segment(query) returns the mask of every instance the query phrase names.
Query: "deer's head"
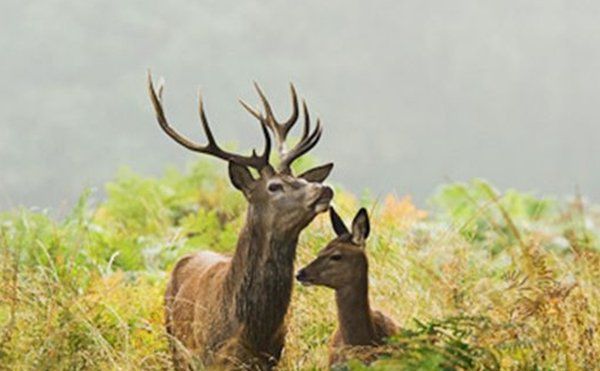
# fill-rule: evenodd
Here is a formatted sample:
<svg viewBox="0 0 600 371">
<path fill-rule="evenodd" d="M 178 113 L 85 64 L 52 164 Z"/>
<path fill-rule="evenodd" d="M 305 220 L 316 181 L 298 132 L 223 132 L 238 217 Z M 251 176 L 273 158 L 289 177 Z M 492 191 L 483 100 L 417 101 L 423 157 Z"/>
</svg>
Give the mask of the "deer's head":
<svg viewBox="0 0 600 371">
<path fill-rule="evenodd" d="M 337 290 L 349 286 L 355 285 L 358 279 L 362 279 L 368 272 L 368 261 L 365 252 L 366 242 L 370 229 L 368 215 L 365 209 L 361 208 L 353 219 L 351 230 L 350 231 L 332 207 L 330 211 L 331 222 L 337 237 L 318 253 L 318 257 L 305 267 L 298 271 L 296 279 L 305 285 L 315 285 L 326 286 Z"/>
<path fill-rule="evenodd" d="M 317 120 L 316 127 L 312 131 L 307 106 L 303 101 L 304 124 L 302 136 L 296 145 L 288 151 L 285 142 L 288 134 L 299 117 L 298 100 L 293 84 L 291 88 L 293 111 L 290 118 L 285 123 L 279 123 L 275 118 L 272 110 L 264 94 L 255 83 L 255 87 L 264 105 L 264 114 L 240 100 L 242 106 L 258 119 L 265 141 L 264 149 L 259 156 L 254 150 L 251 155 L 245 156 L 224 150 L 217 143 L 208 124 L 201 96 L 199 100 L 199 110 L 200 120 L 207 139 L 207 145 L 201 145 L 193 142 L 175 131 L 167 121 L 162 103 L 162 85 L 156 89 L 149 74 L 148 79 L 149 92 L 156 114 L 157 120 L 164 132 L 179 144 L 190 150 L 210 155 L 228 161 L 229 165 L 229 175 L 232 185 L 243 193 L 250 205 L 253 215 L 258 217 L 262 223 L 270 229 L 284 234 L 300 232 L 317 214 L 326 210 L 334 194 L 331 188 L 322 184 L 333 167 L 331 163 L 314 168 L 296 176 L 292 174 L 291 166 L 294 160 L 311 150 L 319 141 L 322 131 L 321 122 Z M 275 168 L 270 163 L 271 141 L 269 130 L 275 135 L 280 157 L 279 165 Z M 256 170 L 256 175 L 251 174 L 250 169 Z"/>
</svg>

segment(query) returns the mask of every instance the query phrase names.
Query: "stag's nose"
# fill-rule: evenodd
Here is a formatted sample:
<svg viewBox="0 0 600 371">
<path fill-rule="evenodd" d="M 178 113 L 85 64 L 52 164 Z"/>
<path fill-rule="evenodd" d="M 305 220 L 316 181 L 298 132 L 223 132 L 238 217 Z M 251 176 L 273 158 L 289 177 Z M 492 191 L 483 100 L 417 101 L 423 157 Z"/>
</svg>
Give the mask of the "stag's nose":
<svg viewBox="0 0 600 371">
<path fill-rule="evenodd" d="M 334 195 L 334 192 L 332 188 L 328 186 L 324 185 L 319 185 L 317 189 L 318 195 L 318 197 L 316 201 L 317 204 L 328 204 L 332 199 Z"/>
<path fill-rule="evenodd" d="M 333 198 L 334 194 L 333 190 L 331 187 L 327 186 L 323 186 L 322 192 L 322 196 L 320 197 L 331 200 Z"/>
</svg>

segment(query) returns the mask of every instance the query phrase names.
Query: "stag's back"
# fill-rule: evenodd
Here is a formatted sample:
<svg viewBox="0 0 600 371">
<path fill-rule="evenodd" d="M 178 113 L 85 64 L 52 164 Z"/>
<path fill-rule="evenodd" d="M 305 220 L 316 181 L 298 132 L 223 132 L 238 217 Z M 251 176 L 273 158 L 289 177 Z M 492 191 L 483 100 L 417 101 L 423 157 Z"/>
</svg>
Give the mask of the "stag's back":
<svg viewBox="0 0 600 371">
<path fill-rule="evenodd" d="M 172 348 L 184 345 L 190 353 L 197 354 L 198 350 L 209 348 L 205 342 L 209 333 L 224 333 L 226 329 L 217 327 L 227 313 L 222 313 L 221 302 L 222 284 L 230 264 L 230 258 L 212 252 L 204 251 L 191 255 L 184 256 L 177 262 L 170 276 L 165 295 L 165 310 L 166 326 Z"/>
</svg>

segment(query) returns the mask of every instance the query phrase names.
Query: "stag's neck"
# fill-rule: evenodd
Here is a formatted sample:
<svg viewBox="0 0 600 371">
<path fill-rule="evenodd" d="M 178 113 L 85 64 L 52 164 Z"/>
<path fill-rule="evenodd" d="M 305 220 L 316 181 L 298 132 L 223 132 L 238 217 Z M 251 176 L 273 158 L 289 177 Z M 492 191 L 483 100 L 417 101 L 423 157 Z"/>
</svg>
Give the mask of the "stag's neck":
<svg viewBox="0 0 600 371">
<path fill-rule="evenodd" d="M 227 288 L 233 301 L 230 306 L 235 312 L 235 316 L 244 329 L 246 340 L 252 344 L 263 344 L 269 341 L 274 332 L 278 331 L 283 323 L 290 301 L 293 282 L 293 265 L 295 257 L 298 233 L 279 233 L 267 227 L 270 223 L 257 217 L 251 208 L 249 209 L 245 226 L 240 235 L 237 246 L 226 281 Z"/>
<path fill-rule="evenodd" d="M 338 313 L 339 329 L 343 338 L 345 343 L 349 345 L 371 345 L 375 343 L 375 332 L 371 310 L 369 302 L 368 285 L 368 277 L 366 274 L 353 285 L 342 288 L 336 290 L 335 294 Z"/>
</svg>

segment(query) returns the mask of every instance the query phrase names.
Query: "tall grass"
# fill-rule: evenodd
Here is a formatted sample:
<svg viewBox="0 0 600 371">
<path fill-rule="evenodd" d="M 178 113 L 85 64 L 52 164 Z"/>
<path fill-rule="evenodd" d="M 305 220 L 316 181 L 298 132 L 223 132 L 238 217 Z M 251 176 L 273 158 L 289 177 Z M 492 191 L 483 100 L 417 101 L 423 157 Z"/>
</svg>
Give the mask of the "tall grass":
<svg viewBox="0 0 600 371">
<path fill-rule="evenodd" d="M 569 201 L 543 199 L 511 190 L 501 193 L 482 181 L 442 186 L 431 199 L 428 211 L 418 210 L 408 198 L 387 197 L 383 202 L 363 201 L 338 188 L 334 202 L 342 215 L 353 215 L 360 204 L 370 208 L 373 232 L 368 242 L 372 305 L 393 317 L 404 329 L 377 353 L 378 359 L 369 367 L 384 370 L 411 369 L 551 369 L 590 370 L 600 365 L 600 338 L 597 331 L 600 314 L 599 210 L 578 197 Z M 0 368 L 13 370 L 40 369 L 167 369 L 171 367 L 163 325 L 162 295 L 169 270 L 180 255 L 202 249 L 231 252 L 244 219 L 245 201 L 209 163 L 199 161 L 184 174 L 172 169 L 160 178 L 147 178 L 124 169 L 106 186 L 107 200 L 94 204 L 88 191 L 65 219 L 56 221 L 44 212 L 21 209 L 0 213 Z M 280 368 L 292 370 L 321 369 L 327 366 L 327 342 L 336 324 L 333 293 L 328 289 L 296 286 L 289 315 L 289 335 Z M 297 265 L 308 263 L 333 235 L 326 216 L 321 216 L 302 234 Z M 355 360 L 346 366 L 354 370 L 368 367 Z"/>
</svg>

